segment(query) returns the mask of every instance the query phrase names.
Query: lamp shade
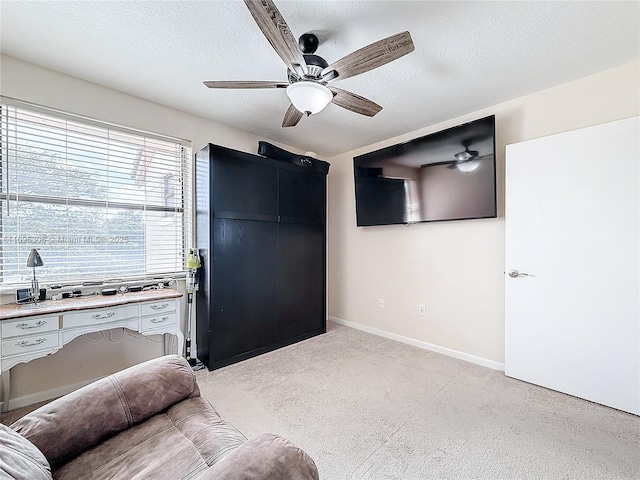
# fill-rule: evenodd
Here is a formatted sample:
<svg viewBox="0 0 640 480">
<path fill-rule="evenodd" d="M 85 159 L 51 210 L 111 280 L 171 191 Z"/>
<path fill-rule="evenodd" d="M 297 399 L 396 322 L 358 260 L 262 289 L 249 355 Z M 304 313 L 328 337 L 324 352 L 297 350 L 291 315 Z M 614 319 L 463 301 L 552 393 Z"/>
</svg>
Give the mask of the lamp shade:
<svg viewBox="0 0 640 480">
<path fill-rule="evenodd" d="M 286 92 L 294 107 L 300 112 L 308 114 L 315 114 L 321 111 L 331 102 L 333 95 L 331 91 L 324 85 L 311 81 L 299 81 L 288 86 Z"/>
<path fill-rule="evenodd" d="M 43 262 L 38 252 L 34 247 L 32 250 L 31 248 L 27 261 L 27 266 L 30 267 L 38 267 L 43 266 Z"/>
</svg>

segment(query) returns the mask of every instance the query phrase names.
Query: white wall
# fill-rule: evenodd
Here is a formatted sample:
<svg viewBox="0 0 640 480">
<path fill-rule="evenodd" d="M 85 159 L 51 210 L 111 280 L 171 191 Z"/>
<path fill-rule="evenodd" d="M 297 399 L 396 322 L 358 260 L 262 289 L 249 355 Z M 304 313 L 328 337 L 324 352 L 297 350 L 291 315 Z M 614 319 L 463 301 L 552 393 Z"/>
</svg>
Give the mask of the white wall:
<svg viewBox="0 0 640 480">
<path fill-rule="evenodd" d="M 440 350 L 496 368 L 504 365 L 504 145 L 638 115 L 640 111 L 640 63 L 632 63 L 507 102 L 331 158 L 329 181 L 329 221 L 328 290 L 329 316 L 338 321 L 425 347 Z M 409 228 L 402 226 L 356 227 L 352 157 L 485 116 L 496 114 L 499 218 L 495 219 L 416 224 Z M 417 316 L 418 303 L 426 304 L 427 318 Z M 378 298 L 385 298 L 385 309 L 378 308 Z"/>
<path fill-rule="evenodd" d="M 0 94 L 9 97 L 120 125 L 175 137 L 191 141 L 194 154 L 208 142 L 256 154 L 258 141 L 264 139 L 255 135 L 147 101 L 4 55 L 0 59 Z M 74 386 L 109 374 L 127 366 L 161 355 L 163 350 L 156 337 L 136 339 L 127 334 L 117 342 L 110 341 L 119 338 L 122 331 L 118 330 L 100 340 L 100 335 L 91 334 L 87 337 L 96 343 L 80 338 L 74 340 L 54 355 L 14 367 L 11 376 L 11 398 L 15 400 L 11 408 L 45 398 L 50 394 L 65 394 L 65 386 Z M 15 301 L 15 294 L 2 296 L 1 303 Z M 186 306 L 183 300 L 183 330 L 186 334 Z"/>
</svg>

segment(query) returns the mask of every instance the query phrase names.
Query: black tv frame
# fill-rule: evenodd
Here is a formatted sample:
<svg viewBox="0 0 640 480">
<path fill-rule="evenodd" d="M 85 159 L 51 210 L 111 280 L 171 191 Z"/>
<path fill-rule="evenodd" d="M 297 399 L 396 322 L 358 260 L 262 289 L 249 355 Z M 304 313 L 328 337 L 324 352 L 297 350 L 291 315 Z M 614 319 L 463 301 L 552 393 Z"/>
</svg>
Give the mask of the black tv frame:
<svg viewBox="0 0 640 480">
<path fill-rule="evenodd" d="M 481 118 L 383 148 L 354 157 L 354 182 L 356 201 L 356 223 L 358 227 L 365 226 L 401 225 L 421 223 L 497 218 L 498 207 L 497 202 L 496 136 L 495 131 L 495 115 L 490 115 Z M 361 170 L 364 162 L 371 161 L 383 161 L 395 156 L 401 156 L 416 152 L 430 144 L 436 144 L 456 139 L 458 143 L 452 143 L 458 151 L 464 149 L 460 142 L 467 136 L 479 135 L 478 130 L 482 131 L 483 124 L 489 124 L 485 127 L 490 131 L 491 143 L 492 196 L 490 210 L 486 214 L 465 216 L 458 216 L 450 218 L 423 218 L 413 221 L 399 220 L 398 216 L 387 211 L 387 218 L 379 221 L 367 221 L 366 210 L 372 206 L 363 202 L 362 192 L 359 199 L 358 183 L 366 182 L 367 177 L 383 177 L 377 172 L 366 174 Z M 432 162 L 422 166 L 434 167 L 440 165 L 448 165 L 456 162 L 452 154 L 447 160 Z M 387 181 L 385 188 L 389 189 L 394 187 Z M 378 170 L 382 171 L 382 167 L 373 167 L 368 170 Z M 473 144 L 469 149 L 473 150 Z"/>
</svg>

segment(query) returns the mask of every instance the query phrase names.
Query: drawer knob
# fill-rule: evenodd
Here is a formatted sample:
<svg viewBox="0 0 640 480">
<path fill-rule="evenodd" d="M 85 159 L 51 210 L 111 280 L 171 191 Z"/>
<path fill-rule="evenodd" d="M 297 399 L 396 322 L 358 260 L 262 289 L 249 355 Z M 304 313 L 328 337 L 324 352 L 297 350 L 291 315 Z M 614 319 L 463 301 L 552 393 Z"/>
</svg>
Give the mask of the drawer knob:
<svg viewBox="0 0 640 480">
<path fill-rule="evenodd" d="M 100 314 L 100 313 L 92 315 L 91 318 L 94 319 L 98 320 L 101 319 L 107 319 L 113 317 L 115 314 L 115 312 L 109 312 L 105 314 Z"/>
<path fill-rule="evenodd" d="M 156 304 L 150 305 L 150 307 L 151 309 L 156 311 L 158 310 L 162 310 L 168 307 L 169 305 L 168 303 L 164 303 L 162 304 Z"/>
<path fill-rule="evenodd" d="M 19 342 L 17 342 L 14 344 L 18 347 L 24 348 L 39 345 L 45 342 L 47 338 L 39 338 L 30 342 L 27 340 L 23 340 Z"/>
<path fill-rule="evenodd" d="M 160 318 L 154 318 L 150 320 L 150 322 L 156 324 L 160 323 L 164 323 L 165 321 L 169 320 L 169 317 L 167 316 Z"/>
<path fill-rule="evenodd" d="M 27 322 L 16 324 L 16 328 L 18 328 L 24 330 L 42 327 L 42 326 L 46 325 L 46 321 L 41 320 L 31 324 L 27 323 Z"/>
</svg>

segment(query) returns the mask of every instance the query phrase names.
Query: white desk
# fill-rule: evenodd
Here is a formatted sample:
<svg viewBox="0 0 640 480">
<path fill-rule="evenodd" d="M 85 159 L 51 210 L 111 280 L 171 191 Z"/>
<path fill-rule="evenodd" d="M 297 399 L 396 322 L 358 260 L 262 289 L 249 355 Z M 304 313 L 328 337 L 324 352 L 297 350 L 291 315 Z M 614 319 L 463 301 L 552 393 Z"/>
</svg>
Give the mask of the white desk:
<svg viewBox="0 0 640 480">
<path fill-rule="evenodd" d="M 182 355 L 184 336 L 180 327 L 180 298 L 183 294 L 171 289 L 120 294 L 113 296 L 95 296 L 43 302 L 36 307 L 29 305 L 7 305 L 0 307 L 0 370 L 3 388 L 2 401 L 2 412 L 8 411 L 10 394 L 10 369 L 15 365 L 53 354 L 75 338 L 83 334 L 116 328 L 126 328 L 144 335 L 171 334 L 177 337 L 177 354 Z"/>
</svg>

